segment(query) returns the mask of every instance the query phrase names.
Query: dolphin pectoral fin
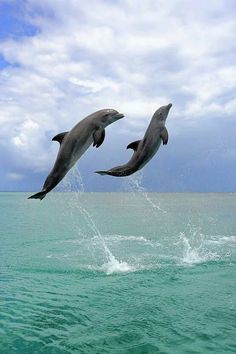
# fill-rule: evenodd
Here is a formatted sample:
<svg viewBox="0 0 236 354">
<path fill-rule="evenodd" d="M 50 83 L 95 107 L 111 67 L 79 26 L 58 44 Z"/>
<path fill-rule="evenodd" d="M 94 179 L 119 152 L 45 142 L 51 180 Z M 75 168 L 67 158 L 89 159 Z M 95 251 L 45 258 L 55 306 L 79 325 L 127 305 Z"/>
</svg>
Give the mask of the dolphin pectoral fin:
<svg viewBox="0 0 236 354">
<path fill-rule="evenodd" d="M 162 130 L 160 135 L 163 142 L 163 145 L 166 145 L 168 141 L 168 132 L 165 126 Z"/>
<path fill-rule="evenodd" d="M 57 141 L 61 144 L 63 140 L 67 134 L 69 132 L 63 132 L 59 134 L 58 134 L 52 138 L 52 141 Z"/>
<path fill-rule="evenodd" d="M 101 128 L 99 128 L 93 133 L 93 137 L 94 143 L 93 141 L 93 146 L 96 146 L 97 149 L 103 142 L 105 138 L 105 129 Z"/>
<path fill-rule="evenodd" d="M 138 141 L 135 141 L 131 143 L 127 146 L 127 149 L 134 149 L 132 150 L 136 151 L 141 140 L 136 140 Z"/>
</svg>

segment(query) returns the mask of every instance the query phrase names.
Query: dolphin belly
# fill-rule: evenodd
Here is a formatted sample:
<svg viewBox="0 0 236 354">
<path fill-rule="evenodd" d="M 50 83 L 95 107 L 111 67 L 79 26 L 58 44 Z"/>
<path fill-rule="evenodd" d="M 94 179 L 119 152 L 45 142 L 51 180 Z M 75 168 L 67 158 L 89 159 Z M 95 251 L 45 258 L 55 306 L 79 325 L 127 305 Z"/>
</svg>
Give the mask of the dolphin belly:
<svg viewBox="0 0 236 354">
<path fill-rule="evenodd" d="M 69 171 L 76 163 L 93 142 L 92 136 L 88 136 L 84 141 L 73 142 L 73 141 L 68 144 L 62 145 L 59 151 L 58 156 L 55 163 L 53 168 L 47 177 L 44 183 L 42 191 L 33 195 L 28 198 L 31 199 L 38 199 L 42 200 L 46 195 L 48 193 L 57 186 L 66 175 Z"/>
<path fill-rule="evenodd" d="M 140 157 L 138 160 L 138 166 L 139 164 L 138 170 L 142 169 L 147 163 L 151 160 L 158 150 L 161 144 L 161 139 L 159 139 L 157 140 L 151 144 L 150 142 L 148 146 L 145 146 L 145 147 L 141 154 L 140 152 Z"/>
<path fill-rule="evenodd" d="M 61 150 L 63 151 L 59 155 L 57 160 L 52 171 L 47 178 L 43 187 L 44 190 L 47 190 L 47 192 L 51 191 L 65 176 L 69 171 L 86 151 L 92 143 L 92 137 L 88 137 L 86 141 L 81 144 L 81 142 L 75 143 L 77 142 L 74 143 L 72 149 L 66 149 L 66 151 Z M 71 150 L 68 154 L 67 150 Z"/>
<path fill-rule="evenodd" d="M 75 143 L 75 145 L 70 157 L 69 162 L 69 169 L 71 169 L 81 157 L 87 150 L 90 146 L 92 144 L 93 140 L 92 136 L 88 136 L 87 140 L 81 144 L 81 142 Z"/>
</svg>

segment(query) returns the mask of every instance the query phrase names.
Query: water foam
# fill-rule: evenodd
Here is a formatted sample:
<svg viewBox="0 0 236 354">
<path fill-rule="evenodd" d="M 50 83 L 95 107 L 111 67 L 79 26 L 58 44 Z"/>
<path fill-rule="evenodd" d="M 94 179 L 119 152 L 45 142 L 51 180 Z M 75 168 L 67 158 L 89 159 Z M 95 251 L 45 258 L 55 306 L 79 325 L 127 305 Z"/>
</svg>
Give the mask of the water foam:
<svg viewBox="0 0 236 354">
<path fill-rule="evenodd" d="M 222 245 L 230 243 L 232 246 L 236 246 L 236 236 L 232 235 L 231 236 L 225 235 L 205 235 L 210 238 L 205 241 L 210 244 Z"/>
<path fill-rule="evenodd" d="M 113 235 L 103 235 L 103 239 L 107 242 L 111 242 L 112 244 L 116 243 L 129 242 L 135 242 L 147 245 L 153 247 L 161 245 L 157 242 L 153 242 L 143 236 L 125 235 L 111 234 Z M 95 235 L 92 240 L 96 243 L 97 241 L 101 240 Z"/>
</svg>

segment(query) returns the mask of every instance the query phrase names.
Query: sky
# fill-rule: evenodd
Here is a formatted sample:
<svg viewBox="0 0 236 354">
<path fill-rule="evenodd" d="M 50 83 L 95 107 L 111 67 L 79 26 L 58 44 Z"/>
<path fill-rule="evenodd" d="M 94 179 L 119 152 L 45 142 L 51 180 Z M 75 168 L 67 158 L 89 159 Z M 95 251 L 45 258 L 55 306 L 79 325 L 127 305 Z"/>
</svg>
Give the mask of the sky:
<svg viewBox="0 0 236 354">
<path fill-rule="evenodd" d="M 106 128 L 106 139 L 99 149 L 90 147 L 77 164 L 86 191 L 126 191 L 130 179 L 95 175 L 94 170 L 111 168 L 128 161 L 133 152 L 125 147 L 131 142 L 142 138 L 153 114 L 158 107 L 172 102 L 173 106 L 166 121 L 166 126 L 169 132 L 168 146 L 162 146 L 154 157 L 138 176 L 134 176 L 131 182 L 138 180 L 147 191 L 170 192 L 236 192 L 236 49 L 236 2 L 232 0 L 201 0 L 197 1 L 183 0 L 93 0 L 89 1 L 67 0 L 0 0 L 0 191 L 39 191 L 55 160 L 59 144 L 50 140 L 54 135 L 69 130 L 80 120 L 91 113 L 103 108 L 112 108 L 124 113 L 125 117 Z"/>
</svg>

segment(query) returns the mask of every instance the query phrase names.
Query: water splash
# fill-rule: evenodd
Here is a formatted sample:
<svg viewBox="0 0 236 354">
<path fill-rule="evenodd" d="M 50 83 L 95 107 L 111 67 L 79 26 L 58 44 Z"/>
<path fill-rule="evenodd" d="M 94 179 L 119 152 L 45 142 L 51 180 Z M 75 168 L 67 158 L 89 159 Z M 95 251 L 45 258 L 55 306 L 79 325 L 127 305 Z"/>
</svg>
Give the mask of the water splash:
<svg viewBox="0 0 236 354">
<path fill-rule="evenodd" d="M 181 264 L 190 265 L 190 266 L 195 264 L 202 263 L 219 258 L 218 254 L 209 250 L 206 245 L 204 234 L 201 233 L 201 229 L 190 224 L 187 224 L 187 231 L 180 233 L 179 238 L 175 245 L 180 245 L 182 251 L 182 255 L 180 259 Z"/>
<path fill-rule="evenodd" d="M 108 262 L 103 264 L 101 268 L 105 273 L 109 275 L 113 273 L 121 273 L 134 271 L 136 270 L 135 267 L 134 267 L 130 265 L 126 262 L 122 262 L 118 260 L 110 253 L 110 258 Z"/>
</svg>

